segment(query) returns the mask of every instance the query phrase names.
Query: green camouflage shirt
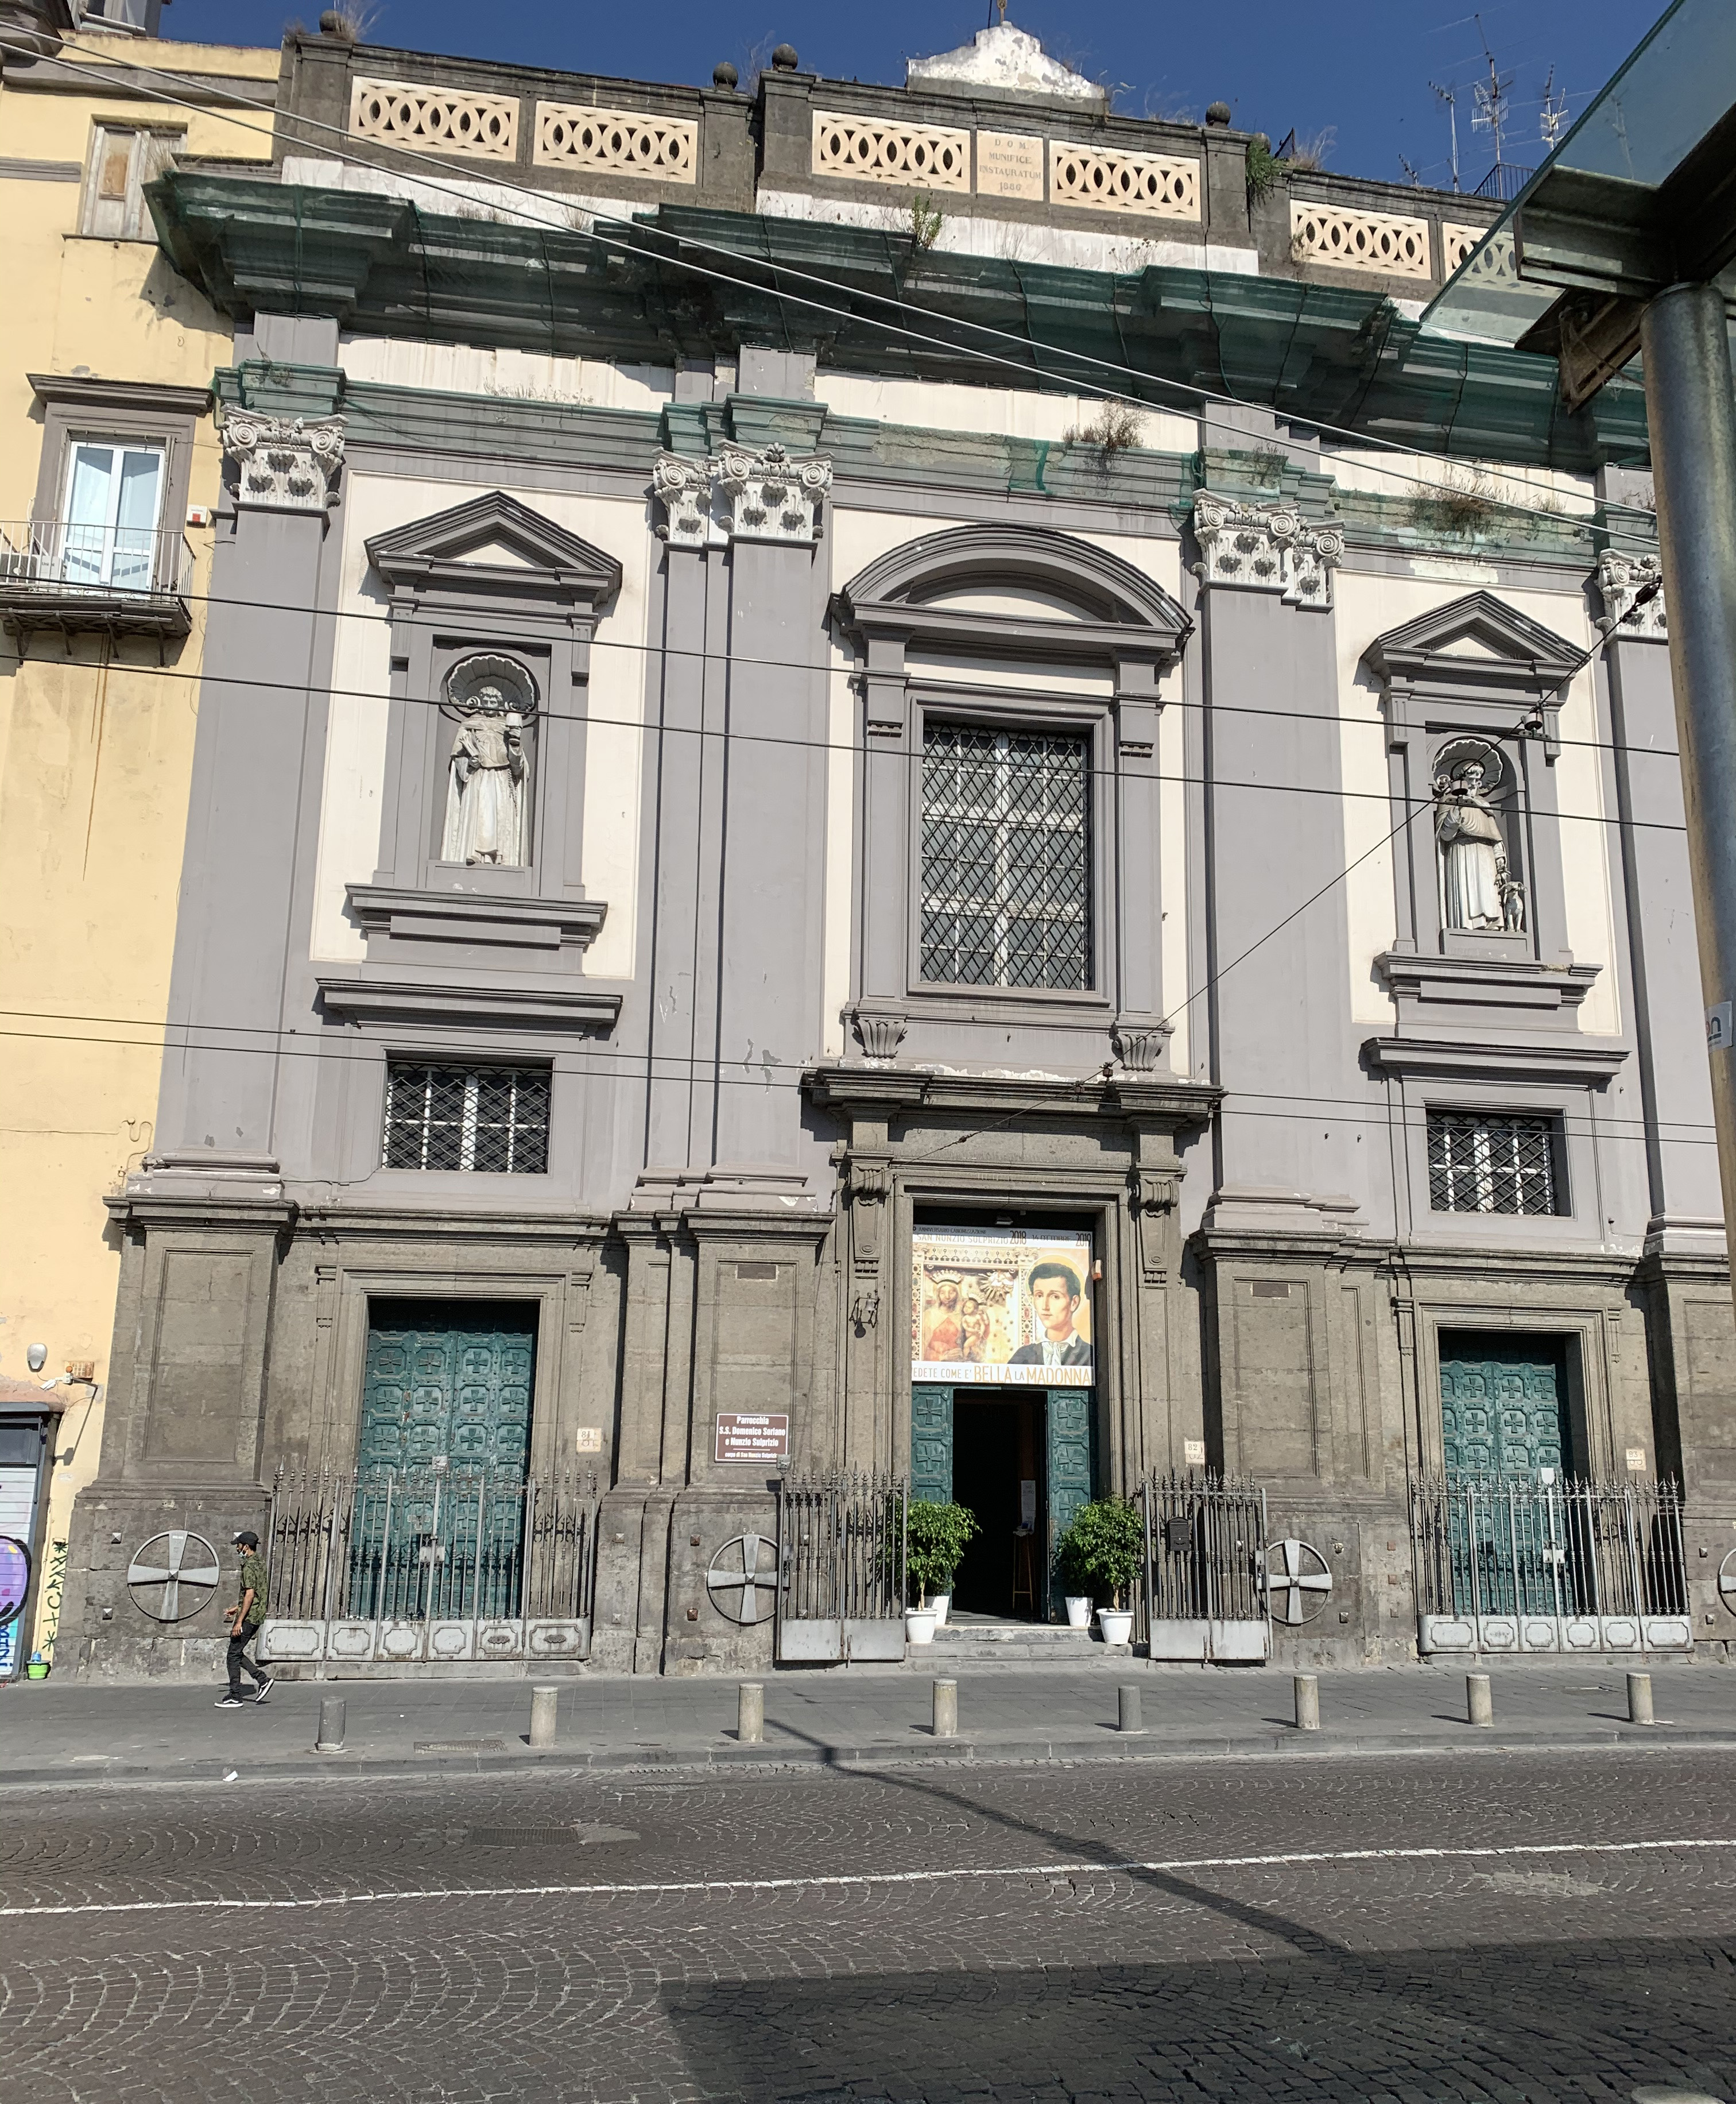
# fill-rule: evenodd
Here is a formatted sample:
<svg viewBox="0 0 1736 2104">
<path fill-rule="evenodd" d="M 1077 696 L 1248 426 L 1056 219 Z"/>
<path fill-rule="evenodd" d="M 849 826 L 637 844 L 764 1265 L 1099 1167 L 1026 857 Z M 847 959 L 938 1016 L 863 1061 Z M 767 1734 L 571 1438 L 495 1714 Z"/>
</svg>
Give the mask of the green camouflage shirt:
<svg viewBox="0 0 1736 2104">
<path fill-rule="evenodd" d="M 245 1627 L 249 1629 L 256 1629 L 265 1620 L 268 1576 L 265 1564 L 256 1552 L 248 1551 L 243 1556 L 238 1601 L 244 1598 L 251 1588 L 254 1596 L 245 1617 Z"/>
</svg>

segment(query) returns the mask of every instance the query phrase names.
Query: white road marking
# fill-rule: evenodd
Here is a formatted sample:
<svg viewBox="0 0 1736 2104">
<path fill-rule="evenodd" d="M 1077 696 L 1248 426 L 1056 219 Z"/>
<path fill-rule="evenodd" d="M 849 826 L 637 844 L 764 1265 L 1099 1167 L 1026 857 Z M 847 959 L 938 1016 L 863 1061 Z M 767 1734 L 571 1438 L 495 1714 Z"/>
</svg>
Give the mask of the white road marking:
<svg viewBox="0 0 1736 2104">
<path fill-rule="evenodd" d="M 235 1910 L 309 1910 L 370 1904 L 494 1899 L 688 1896 L 742 1892 L 762 1892 L 929 1884 L 976 1880 L 1149 1874 L 1183 1874 L 1217 1870 L 1408 1861 L 1462 1861 L 1561 1856 L 1584 1857 L 1736 1850 L 1736 1839 L 1680 1839 L 1612 1843 L 1574 1842 L 1460 1847 L 1388 1848 L 1097 1863 L 1079 1859 L 1008 1866 L 969 1866 L 879 1873 L 733 1878 L 674 1882 L 605 1883 L 373 1890 L 298 1898 L 263 1898 L 216 1896 L 177 1900 L 0 1906 L 0 1918 Z"/>
</svg>

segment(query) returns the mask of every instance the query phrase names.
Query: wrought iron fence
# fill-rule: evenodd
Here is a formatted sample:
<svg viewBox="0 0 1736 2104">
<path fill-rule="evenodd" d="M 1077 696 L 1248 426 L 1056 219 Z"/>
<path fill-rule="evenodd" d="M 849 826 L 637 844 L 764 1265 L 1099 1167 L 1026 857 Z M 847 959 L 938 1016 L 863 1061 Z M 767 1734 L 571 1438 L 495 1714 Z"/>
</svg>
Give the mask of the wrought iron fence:
<svg viewBox="0 0 1736 2104">
<path fill-rule="evenodd" d="M 1609 1483 L 1556 1477 L 1554 1480 L 1456 1474 L 1414 1482 L 1411 1491 L 1412 1536 L 1421 1639 L 1424 1648 L 1685 1647 L 1692 1640 L 1680 1487 L 1671 1481 Z"/>
<path fill-rule="evenodd" d="M 1251 1478 L 1198 1471 L 1153 1473 L 1140 1488 L 1144 1518 L 1144 1570 L 1137 1638 L 1147 1642 L 1153 1658 L 1265 1658 L 1270 1648 L 1270 1629 L 1266 1588 L 1266 1494 Z"/>
<path fill-rule="evenodd" d="M 180 531 L 91 524 L 56 519 L 0 524 L 0 586 L 24 586 L 73 593 L 121 594 L 139 597 L 185 595 L 190 587 L 194 558 L 190 547 Z"/>
<path fill-rule="evenodd" d="M 444 1629 L 472 1634 L 430 1640 L 431 1656 L 516 1656 L 536 1626 L 545 1629 L 542 1656 L 587 1647 L 592 1602 L 598 1497 L 595 1477 L 536 1479 L 507 1473 L 434 1469 L 414 1471 L 382 1469 L 337 1474 L 280 1472 L 273 1490 L 269 1544 L 270 1649 L 273 1656 L 361 1656 L 362 1631 L 372 1631 L 367 1656 L 411 1656 L 416 1630 Z M 554 1630 L 583 1626 L 584 1638 L 556 1638 Z M 412 1634 L 389 1641 L 385 1630 Z"/>
<path fill-rule="evenodd" d="M 779 1489 L 779 1565 L 778 1656 L 786 1658 L 902 1656 L 909 1486 L 904 1479 L 862 1473 L 844 1475 L 784 1479 Z"/>
</svg>

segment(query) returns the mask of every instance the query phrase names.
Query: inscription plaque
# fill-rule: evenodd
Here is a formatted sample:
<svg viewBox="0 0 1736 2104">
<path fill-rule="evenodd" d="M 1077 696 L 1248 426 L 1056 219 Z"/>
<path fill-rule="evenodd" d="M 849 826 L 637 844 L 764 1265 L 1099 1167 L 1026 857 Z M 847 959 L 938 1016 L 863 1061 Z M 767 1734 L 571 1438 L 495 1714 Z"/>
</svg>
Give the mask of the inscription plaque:
<svg viewBox="0 0 1736 2104">
<path fill-rule="evenodd" d="M 1043 139 L 1032 136 L 980 131 L 977 132 L 977 192 L 981 195 L 1042 201 L 1044 196 Z"/>
<path fill-rule="evenodd" d="M 787 1460 L 790 1450 L 790 1420 L 788 1414 L 719 1412 L 715 1420 L 714 1461 L 748 1463 Z"/>
</svg>

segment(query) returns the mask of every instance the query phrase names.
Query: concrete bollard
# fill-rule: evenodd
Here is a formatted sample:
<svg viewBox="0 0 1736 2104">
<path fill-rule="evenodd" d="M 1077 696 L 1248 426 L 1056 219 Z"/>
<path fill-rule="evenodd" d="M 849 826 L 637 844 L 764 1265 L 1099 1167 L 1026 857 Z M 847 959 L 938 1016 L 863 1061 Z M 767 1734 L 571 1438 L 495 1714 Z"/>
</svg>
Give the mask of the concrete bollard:
<svg viewBox="0 0 1736 2104">
<path fill-rule="evenodd" d="M 759 1744 L 763 1741 L 763 1684 L 756 1683 L 742 1683 L 738 1687 L 737 1740 L 741 1744 Z"/>
<path fill-rule="evenodd" d="M 1315 1675 L 1298 1674 L 1293 1676 L 1295 1724 L 1298 1730 L 1319 1730 L 1320 1723 L 1318 1678 Z"/>
<path fill-rule="evenodd" d="M 958 1700 L 956 1679 L 937 1678 L 933 1684 L 933 1735 L 938 1739 L 956 1736 L 958 1730 Z"/>
<path fill-rule="evenodd" d="M 550 1748 L 555 1741 L 559 1689 L 554 1687 L 536 1687 L 532 1692 L 529 1741 L 532 1750 Z"/>
<path fill-rule="evenodd" d="M 1656 1723 L 1651 1679 L 1649 1672 L 1630 1672 L 1626 1675 L 1630 1723 L 1640 1725 L 1651 1725 Z"/>
<path fill-rule="evenodd" d="M 1137 1684 L 1118 1684 L 1118 1730 L 1124 1733 L 1142 1733 L 1141 1687 Z"/>
<path fill-rule="evenodd" d="M 1468 1722 L 1473 1726 L 1487 1727 L 1493 1725 L 1493 1698 L 1490 1676 L 1485 1673 L 1470 1673 L 1466 1677 L 1467 1713 Z"/>
<path fill-rule="evenodd" d="M 345 1737 L 346 1706 L 345 1697 L 327 1696 L 321 1699 L 315 1751 L 333 1752 L 343 1750 Z"/>
</svg>

